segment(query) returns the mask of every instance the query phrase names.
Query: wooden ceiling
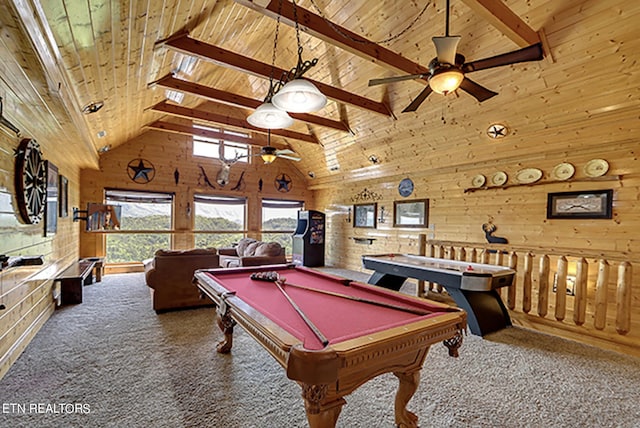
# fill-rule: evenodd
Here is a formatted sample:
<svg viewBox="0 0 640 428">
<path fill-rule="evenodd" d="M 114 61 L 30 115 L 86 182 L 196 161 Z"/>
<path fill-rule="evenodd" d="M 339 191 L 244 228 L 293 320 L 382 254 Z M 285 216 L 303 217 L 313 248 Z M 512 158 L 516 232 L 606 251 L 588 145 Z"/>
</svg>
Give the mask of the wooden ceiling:
<svg viewBox="0 0 640 428">
<path fill-rule="evenodd" d="M 314 186 L 386 175 L 406 175 L 406 159 L 428 159 L 414 168 L 441 167 L 452 144 L 469 147 L 469 159 L 447 160 L 452 164 L 490 160 L 499 155 L 516 158 L 525 144 L 544 141 L 539 150 L 566 150 L 567 127 L 579 127 L 582 121 L 601 117 L 604 123 L 620 120 L 614 113 L 633 117 L 638 109 L 638 66 L 633 59 L 638 52 L 640 4 L 618 0 L 538 0 L 451 0 L 450 32 L 463 36 L 457 50 L 471 61 L 515 50 L 542 40 L 547 58 L 541 61 L 511 65 L 473 73 L 472 80 L 500 94 L 482 103 L 462 91 L 447 96 L 432 94 L 414 113 L 400 113 L 426 87 L 423 79 L 369 87 L 369 79 L 424 72 L 435 53 L 431 37 L 445 34 L 445 0 L 352 0 L 346 1 L 296 0 L 304 60 L 318 59 L 318 64 L 305 74 L 331 99 L 319 113 L 291 115 L 297 120 L 291 128 L 274 132 L 274 144 L 294 148 L 304 159 L 296 164 L 303 173 L 314 172 Z M 35 41 L 50 89 L 57 88 L 70 114 L 72 124 L 86 144 L 77 146 L 87 164 L 95 163 L 100 147 L 117 147 L 144 132 L 193 132 L 183 118 L 250 132 L 256 144 L 265 144 L 264 131 L 248 126 L 246 118 L 263 100 L 268 90 L 279 0 L 222 0 L 110 1 L 50 0 L 32 3 L 25 0 L 10 0 L 25 30 Z M 297 65 L 296 33 L 293 23 L 293 3 L 283 0 L 275 63 L 276 75 Z M 486 129 L 493 122 L 507 123 L 514 136 L 508 149 L 487 149 Z M 98 112 L 86 115 L 80 110 L 92 102 L 105 102 Z M 373 154 L 381 161 L 375 165 L 368 160 Z M 375 43 L 355 42 L 362 37 Z"/>
</svg>

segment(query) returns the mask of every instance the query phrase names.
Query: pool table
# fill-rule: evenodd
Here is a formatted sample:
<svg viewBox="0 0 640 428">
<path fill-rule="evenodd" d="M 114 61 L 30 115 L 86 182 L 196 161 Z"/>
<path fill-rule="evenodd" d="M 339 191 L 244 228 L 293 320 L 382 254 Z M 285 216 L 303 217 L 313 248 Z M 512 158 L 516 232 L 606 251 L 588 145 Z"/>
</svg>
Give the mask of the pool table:
<svg viewBox="0 0 640 428">
<path fill-rule="evenodd" d="M 334 427 L 345 401 L 344 397 L 369 380 L 384 373 L 392 372 L 399 379 L 394 408 L 396 425 L 406 427 L 417 427 L 417 416 L 406 409 L 406 405 L 418 387 L 420 371 L 431 344 L 442 342 L 449 348 L 450 355 L 455 356 L 462 341 L 462 333 L 466 328 L 466 313 L 458 308 L 338 277 L 300 266 L 288 265 L 271 265 L 256 267 L 199 270 L 194 273 L 194 284 L 217 304 L 217 322 L 225 337 L 217 346 L 218 352 L 225 353 L 231 351 L 234 325 L 239 324 L 271 354 L 285 369 L 287 377 L 301 386 L 309 427 Z M 251 275 L 265 272 L 278 273 L 281 290 L 276 283 L 251 279 Z"/>
<path fill-rule="evenodd" d="M 398 291 L 407 278 L 411 278 L 438 283 L 445 288 L 456 304 L 467 312 L 469 328 L 472 334 L 483 336 L 511 325 L 510 316 L 497 290 L 498 288 L 512 286 L 516 272 L 508 267 L 488 264 L 475 263 L 407 254 L 383 254 L 362 256 L 363 267 L 375 271 L 367 282 Z"/>
</svg>

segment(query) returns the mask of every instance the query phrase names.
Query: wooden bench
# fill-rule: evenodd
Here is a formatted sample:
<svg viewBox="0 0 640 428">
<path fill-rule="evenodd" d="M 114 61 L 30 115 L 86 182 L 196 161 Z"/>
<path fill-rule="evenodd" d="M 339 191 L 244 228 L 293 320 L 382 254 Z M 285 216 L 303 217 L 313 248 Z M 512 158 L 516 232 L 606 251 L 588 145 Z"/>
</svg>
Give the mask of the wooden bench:
<svg viewBox="0 0 640 428">
<path fill-rule="evenodd" d="M 60 281 L 61 293 L 61 304 L 77 304 L 82 303 L 83 295 L 82 287 L 86 284 L 91 284 L 93 281 L 93 275 L 92 273 L 95 265 L 95 261 L 86 259 L 81 259 L 68 267 L 59 275 L 53 281 Z"/>
</svg>

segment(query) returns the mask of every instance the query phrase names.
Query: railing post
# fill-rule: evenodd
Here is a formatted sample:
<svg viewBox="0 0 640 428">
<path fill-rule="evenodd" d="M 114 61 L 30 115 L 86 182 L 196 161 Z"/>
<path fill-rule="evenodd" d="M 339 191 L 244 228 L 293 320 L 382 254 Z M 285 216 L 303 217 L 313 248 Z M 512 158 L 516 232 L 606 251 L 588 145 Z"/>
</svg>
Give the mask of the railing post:
<svg viewBox="0 0 640 428">
<path fill-rule="evenodd" d="M 513 284 L 508 288 L 507 295 L 507 304 L 509 309 L 512 310 L 516 307 L 516 291 L 517 285 L 516 283 L 517 279 L 517 275 L 514 276 Z M 517 261 L 518 257 L 515 251 L 512 251 L 509 257 L 509 267 L 515 271 L 517 267 Z"/>
<path fill-rule="evenodd" d="M 418 253 L 421 257 L 426 255 L 426 234 L 418 234 Z M 417 286 L 417 296 L 423 298 L 426 296 L 425 285 L 425 280 L 419 280 Z"/>
<path fill-rule="evenodd" d="M 529 313 L 531 309 L 532 301 L 532 281 L 533 259 L 533 254 L 529 252 L 526 255 L 524 261 L 523 284 L 523 296 L 522 309 L 524 313 Z"/>
<path fill-rule="evenodd" d="M 575 324 L 580 326 L 584 324 L 586 316 L 587 296 L 587 289 L 588 267 L 587 261 L 583 258 L 580 258 L 576 264 L 576 283 L 573 319 Z"/>
<path fill-rule="evenodd" d="M 609 265 L 607 261 L 602 258 L 599 262 L 599 267 L 596 285 L 595 300 L 595 308 L 594 327 L 599 330 L 603 330 L 606 325 L 607 295 L 607 286 L 609 275 Z"/>
<path fill-rule="evenodd" d="M 544 255 L 540 258 L 539 281 L 538 310 L 538 315 L 542 317 L 546 316 L 548 312 L 548 293 L 550 265 L 549 264 L 549 255 Z"/>
<path fill-rule="evenodd" d="M 563 321 L 565 317 L 566 313 L 567 276 L 568 264 L 567 260 L 565 256 L 561 256 L 558 260 L 557 265 L 556 282 L 555 280 L 556 290 L 555 294 L 556 298 L 555 305 L 555 318 L 559 321 Z"/>
<path fill-rule="evenodd" d="M 630 331 L 631 317 L 631 301 L 632 271 L 631 264 L 625 260 L 624 262 L 620 263 L 618 270 L 616 304 L 616 331 L 622 335 L 626 334 Z"/>
</svg>

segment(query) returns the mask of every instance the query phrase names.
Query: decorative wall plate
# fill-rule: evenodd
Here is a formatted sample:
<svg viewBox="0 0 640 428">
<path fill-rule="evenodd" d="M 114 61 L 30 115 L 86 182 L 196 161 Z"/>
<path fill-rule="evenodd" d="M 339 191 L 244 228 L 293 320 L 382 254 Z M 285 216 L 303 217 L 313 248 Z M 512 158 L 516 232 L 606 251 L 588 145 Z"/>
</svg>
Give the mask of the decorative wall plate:
<svg viewBox="0 0 640 428">
<path fill-rule="evenodd" d="M 553 170 L 551 175 L 553 179 L 559 180 L 561 181 L 566 180 L 570 178 L 574 175 L 575 171 L 575 167 L 570 163 L 561 163 L 556 165 Z"/>
<path fill-rule="evenodd" d="M 477 188 L 481 187 L 485 184 L 486 180 L 485 176 L 481 174 L 477 174 L 479 175 L 474 176 L 471 182 L 472 187 Z"/>
<path fill-rule="evenodd" d="M 506 173 L 502 171 L 497 171 L 499 172 L 494 173 L 491 178 L 490 181 L 490 185 L 495 186 L 499 186 L 504 185 L 507 181 L 508 177 Z"/>
<path fill-rule="evenodd" d="M 607 161 L 603 159 L 592 159 L 585 165 L 584 170 L 585 174 L 589 177 L 598 177 L 606 174 L 609 168 L 609 165 Z"/>
<path fill-rule="evenodd" d="M 528 184 L 533 183 L 539 180 L 543 175 L 541 170 L 536 168 L 526 168 L 521 170 L 516 173 L 515 177 L 518 182 L 522 184 Z"/>
<path fill-rule="evenodd" d="M 414 189 L 414 184 L 410 178 L 406 178 L 402 180 L 401 180 L 398 187 L 398 191 L 401 196 L 406 197 L 410 196 L 412 193 Z"/>
</svg>

